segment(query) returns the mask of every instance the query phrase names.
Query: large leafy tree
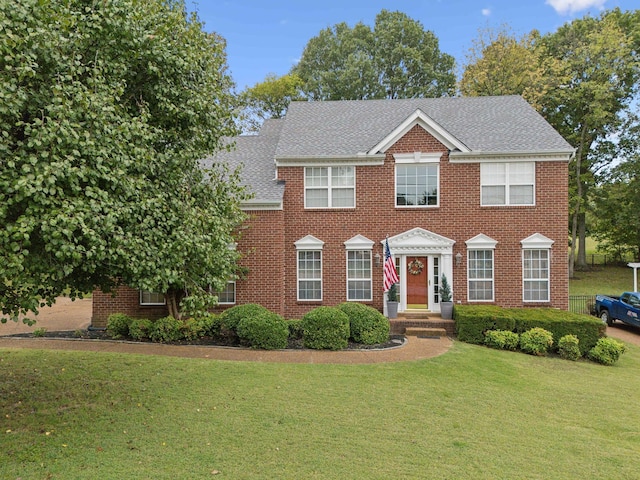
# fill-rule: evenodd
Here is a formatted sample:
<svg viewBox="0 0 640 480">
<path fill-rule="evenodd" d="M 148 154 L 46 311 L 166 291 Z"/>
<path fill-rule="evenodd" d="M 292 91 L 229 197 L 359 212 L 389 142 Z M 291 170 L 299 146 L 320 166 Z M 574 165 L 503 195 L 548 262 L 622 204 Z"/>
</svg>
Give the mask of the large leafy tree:
<svg viewBox="0 0 640 480">
<path fill-rule="evenodd" d="M 618 9 L 605 12 L 598 18 L 587 17 L 565 24 L 555 32 L 542 37 L 534 34 L 519 40 L 502 32 L 487 43 L 478 42 L 480 53 L 466 66 L 460 90 L 469 95 L 521 94 L 531 102 L 540 112 L 576 149 L 576 154 L 570 166 L 570 230 L 571 236 L 570 273 L 573 274 L 574 266 L 586 266 L 586 213 L 597 172 L 606 166 L 606 158 L 599 154 L 597 147 L 623 128 L 622 119 L 637 91 L 639 74 L 638 54 L 640 50 L 639 12 L 622 12 Z"/>
<path fill-rule="evenodd" d="M 303 99 L 300 89 L 302 81 L 296 74 L 289 74 L 278 77 L 274 74 L 268 74 L 265 80 L 245 89 L 239 96 L 242 112 L 240 120 L 243 131 L 250 132 L 257 132 L 264 121 L 269 118 L 283 118 L 291 101 Z"/>
<path fill-rule="evenodd" d="M 238 207 L 243 195 L 236 174 L 216 165 L 209 173 L 199 169 L 199 160 L 223 147 L 223 136 L 234 135 L 232 83 L 226 72 L 226 58 L 222 38 L 205 32 L 196 16 L 188 14 L 181 0 L 124 0 L 116 2 L 76 0 L 8 0 L 0 3 L 0 23 L 4 38 L 0 45 L 0 294 L 1 311 L 13 318 L 51 303 L 66 290 L 74 297 L 97 287 L 110 289 L 120 281 L 142 289 L 166 292 L 175 315 L 179 300 L 186 294 L 195 299 L 209 287 L 219 289 L 235 272 L 234 230 L 243 217 Z"/>
<path fill-rule="evenodd" d="M 480 31 L 466 57 L 466 63 L 459 85 L 460 92 L 466 96 L 522 95 L 528 102 L 538 110 L 542 109 L 541 101 L 548 92 L 562 84 L 560 63 L 552 57 L 542 57 L 536 47 L 540 39 L 539 32 L 533 31 L 519 38 L 505 26 L 497 31 L 486 29 Z"/>
<path fill-rule="evenodd" d="M 548 55 L 560 61 L 567 82 L 545 95 L 542 112 L 545 117 L 576 149 L 576 155 L 570 167 L 570 222 L 571 244 L 569 269 L 572 274 L 575 267 L 586 267 L 586 213 L 595 179 L 594 175 L 603 165 L 595 147 L 611 135 L 615 135 L 622 126 L 624 114 L 628 109 L 637 90 L 640 71 L 640 46 L 637 28 L 640 12 L 622 12 L 618 9 L 603 13 L 599 18 L 587 17 L 565 24 L 555 32 L 543 38 L 540 46 L 542 55 Z"/>
<path fill-rule="evenodd" d="M 425 30 L 421 23 L 400 12 L 382 10 L 376 17 L 373 29 L 360 22 L 352 28 L 345 23 L 340 23 L 322 31 L 308 42 L 298 64 L 291 70 L 303 80 L 303 91 L 310 100 L 330 100 L 435 97 L 452 94 L 455 87 L 454 58 L 440 51 L 438 39 L 431 31 Z"/>
</svg>

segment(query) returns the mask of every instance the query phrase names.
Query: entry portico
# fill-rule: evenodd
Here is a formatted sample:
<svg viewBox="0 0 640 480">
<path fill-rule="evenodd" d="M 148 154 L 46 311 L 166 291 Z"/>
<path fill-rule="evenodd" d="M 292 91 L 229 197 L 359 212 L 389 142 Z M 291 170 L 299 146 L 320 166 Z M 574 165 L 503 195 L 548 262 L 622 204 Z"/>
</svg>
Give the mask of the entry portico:
<svg viewBox="0 0 640 480">
<path fill-rule="evenodd" d="M 389 246 L 398 270 L 399 281 L 399 300 L 398 311 L 403 312 L 409 310 L 425 310 L 440 313 L 439 288 L 443 274 L 447 276 L 449 283 L 453 285 L 453 248 L 455 241 L 422 228 L 418 227 L 388 238 Z M 386 297 L 385 299 L 385 314 L 386 312 Z"/>
</svg>

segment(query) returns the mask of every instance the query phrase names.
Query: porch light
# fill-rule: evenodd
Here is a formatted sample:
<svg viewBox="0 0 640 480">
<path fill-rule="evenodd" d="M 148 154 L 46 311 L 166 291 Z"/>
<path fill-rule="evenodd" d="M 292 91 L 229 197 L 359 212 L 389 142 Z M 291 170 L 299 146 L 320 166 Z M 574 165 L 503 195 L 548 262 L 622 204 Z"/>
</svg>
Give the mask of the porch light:
<svg viewBox="0 0 640 480">
<path fill-rule="evenodd" d="M 459 266 L 460 266 L 462 262 L 462 258 L 463 256 L 459 251 L 455 256 L 456 265 Z"/>
<path fill-rule="evenodd" d="M 374 255 L 375 259 L 375 263 L 376 267 L 379 267 L 381 264 L 381 257 L 380 253 L 377 253 Z"/>
</svg>

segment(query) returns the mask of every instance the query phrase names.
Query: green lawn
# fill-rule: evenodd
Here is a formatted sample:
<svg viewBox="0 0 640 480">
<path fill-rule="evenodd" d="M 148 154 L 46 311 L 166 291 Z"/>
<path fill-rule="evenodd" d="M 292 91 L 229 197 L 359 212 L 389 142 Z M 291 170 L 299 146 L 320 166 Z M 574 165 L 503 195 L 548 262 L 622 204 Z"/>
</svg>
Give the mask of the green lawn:
<svg viewBox="0 0 640 480">
<path fill-rule="evenodd" d="M 625 291 L 630 291 L 634 289 L 633 269 L 626 266 L 599 266 L 587 271 L 576 271 L 573 279 L 570 280 L 569 287 L 569 291 L 570 295 L 586 295 L 607 294 L 618 295 Z"/>
<path fill-rule="evenodd" d="M 640 397 L 640 348 L 631 346 L 614 367 L 506 352 L 456 342 L 449 353 L 426 361 L 362 366 L 264 364 L 98 353 L 16 350 L 0 350 L 0 392 L 1 418 L 0 479 L 210 479 L 214 473 L 229 479 L 413 479 L 417 478 L 450 479 L 640 479 L 640 410 L 627 403 Z"/>
</svg>

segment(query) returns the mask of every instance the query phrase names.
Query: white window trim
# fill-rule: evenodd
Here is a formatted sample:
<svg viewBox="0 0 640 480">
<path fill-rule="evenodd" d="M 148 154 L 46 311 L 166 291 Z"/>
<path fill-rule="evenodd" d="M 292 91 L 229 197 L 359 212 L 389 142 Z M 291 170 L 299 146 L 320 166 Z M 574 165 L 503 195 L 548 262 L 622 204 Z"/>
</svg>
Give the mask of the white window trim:
<svg viewBox="0 0 640 480">
<path fill-rule="evenodd" d="M 373 263 L 372 250 L 375 242 L 361 235 L 357 235 L 344 242 L 346 250 L 346 297 L 347 301 L 360 302 L 373 301 Z M 369 254 L 370 275 L 368 279 L 370 285 L 369 289 L 370 295 L 368 298 L 358 299 L 349 299 L 349 281 L 362 281 L 367 279 L 351 279 L 349 276 L 349 253 L 353 251 L 361 251 L 368 252 Z"/>
<path fill-rule="evenodd" d="M 356 187 L 357 189 L 356 180 L 356 165 L 310 165 L 304 167 L 304 208 L 309 210 L 332 209 L 346 209 L 350 210 L 356 208 Z M 339 189 L 353 188 L 353 206 L 349 207 L 342 206 L 332 207 L 332 191 L 334 187 L 332 185 L 332 168 L 343 168 L 345 167 L 351 167 L 353 170 L 353 187 L 343 187 L 339 186 L 334 188 Z M 307 187 L 307 169 L 311 169 L 313 168 L 327 168 L 327 179 L 328 185 L 321 187 Z M 326 188 L 328 195 L 328 206 L 318 207 L 311 207 L 307 205 L 307 190 L 321 190 Z"/>
<path fill-rule="evenodd" d="M 163 297 L 163 302 L 159 303 L 160 302 L 143 302 L 143 293 L 147 292 L 153 294 L 158 293 L 160 292 L 154 292 L 143 290 L 139 290 L 139 305 L 144 306 L 159 306 L 166 305 L 166 297 Z"/>
<path fill-rule="evenodd" d="M 481 206 L 490 207 L 528 207 L 536 205 L 536 162 L 518 162 L 513 161 L 509 162 L 480 162 L 480 202 Z M 510 165 L 515 164 L 523 164 L 521 163 L 533 164 L 533 180 L 532 184 L 533 189 L 532 196 L 532 204 L 512 204 L 509 202 L 510 194 L 509 171 Z M 505 184 L 500 184 L 496 183 L 483 185 L 482 178 L 482 170 L 484 165 L 493 165 L 498 164 L 505 165 Z M 505 204 L 484 204 L 483 187 L 485 186 L 505 186 Z M 527 183 L 528 184 L 514 184 L 517 185 L 531 185 Z"/>
<path fill-rule="evenodd" d="M 539 233 L 535 233 L 521 241 L 522 249 L 522 258 L 521 262 L 522 274 L 522 297 L 524 303 L 551 303 L 551 265 L 552 259 L 551 248 L 554 242 L 554 241 Z M 529 279 L 525 278 L 525 270 L 524 266 L 525 256 L 525 251 L 534 251 L 536 250 L 547 251 L 547 275 L 546 279 L 547 285 L 547 300 L 525 300 L 525 281 L 546 280 L 544 279 Z"/>
<path fill-rule="evenodd" d="M 296 291 L 297 301 L 302 302 L 321 302 L 323 299 L 323 257 L 322 252 L 324 244 L 325 243 L 312 235 L 307 235 L 293 244 L 296 246 Z M 300 272 L 299 263 L 300 259 L 299 254 L 302 252 L 309 252 L 307 251 L 316 252 L 320 252 L 320 275 L 319 279 L 320 283 L 320 298 L 316 299 L 300 299 Z M 306 280 L 317 280 L 315 279 L 303 279 Z"/>
<path fill-rule="evenodd" d="M 237 293 L 236 289 L 237 285 L 235 280 L 232 280 L 227 282 L 227 284 L 233 284 L 233 301 L 231 302 L 224 302 L 220 301 L 219 300 L 218 305 L 235 305 L 237 302 Z M 221 292 L 217 292 L 218 294 Z"/>
<path fill-rule="evenodd" d="M 401 153 L 393 154 L 396 166 L 394 168 L 394 202 L 395 208 L 408 209 L 438 208 L 440 205 L 440 161 L 444 152 L 429 152 L 427 153 L 417 152 L 411 153 Z M 398 193 L 398 172 L 397 165 L 407 165 L 409 164 L 432 165 L 437 166 L 437 197 L 435 205 L 397 205 Z"/>
<path fill-rule="evenodd" d="M 495 302 L 495 249 L 498 242 L 485 234 L 479 234 L 465 242 L 467 246 L 467 298 L 470 303 L 478 303 Z M 471 261 L 470 256 L 472 251 L 485 251 L 488 250 L 492 251 L 492 273 L 491 278 L 492 288 L 491 299 L 474 300 L 470 299 L 471 285 L 472 280 L 469 273 Z"/>
</svg>

